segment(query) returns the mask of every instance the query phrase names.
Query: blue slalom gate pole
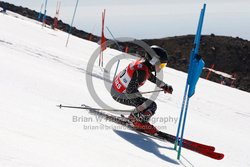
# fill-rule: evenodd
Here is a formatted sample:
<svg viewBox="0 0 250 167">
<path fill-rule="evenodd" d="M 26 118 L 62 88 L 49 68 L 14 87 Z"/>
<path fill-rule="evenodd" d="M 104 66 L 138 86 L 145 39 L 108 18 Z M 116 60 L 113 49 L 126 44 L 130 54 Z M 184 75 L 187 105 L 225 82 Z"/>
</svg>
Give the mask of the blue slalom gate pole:
<svg viewBox="0 0 250 167">
<path fill-rule="evenodd" d="M 186 100 L 186 97 L 188 88 L 188 84 L 186 83 L 184 94 L 183 99 L 182 106 L 179 119 L 178 127 L 175 141 L 174 149 L 177 150 L 177 148 L 179 141 L 179 134 L 182 120 L 183 112 Z"/>
<path fill-rule="evenodd" d="M 40 11 L 38 17 L 38 21 L 41 22 L 41 18 L 43 6 L 43 3 L 42 3 Z"/>
<path fill-rule="evenodd" d="M 201 33 L 204 17 L 206 6 L 206 4 L 204 4 L 200 14 L 199 23 L 198 21 L 198 26 L 194 42 L 194 46 L 190 54 L 190 62 L 189 64 L 188 75 L 185 90 L 182 105 L 179 122 L 176 136 L 174 149 L 177 150 L 177 146 L 179 145 L 177 159 L 180 159 L 181 151 L 183 140 L 184 133 L 187 115 L 189 100 L 193 95 L 195 91 L 195 87 L 198 80 L 200 76 L 202 70 L 204 66 L 204 62 L 198 54 L 200 41 Z M 179 134 L 181 130 L 181 135 L 179 139 Z M 184 118 L 183 116 L 184 113 Z M 181 127 L 182 124 L 182 129 Z"/>
<path fill-rule="evenodd" d="M 47 6 L 47 2 L 48 0 L 45 1 L 45 6 L 43 18 L 43 27 L 45 25 L 46 19 Z"/>
<path fill-rule="evenodd" d="M 69 29 L 68 36 L 66 43 L 66 47 L 67 47 L 69 39 L 72 29 L 72 27 L 74 20 L 77 8 L 79 0 L 77 0 L 76 5 L 74 10 L 73 17 L 71 23 L 71 25 Z"/>
<path fill-rule="evenodd" d="M 189 98 L 187 98 L 187 100 L 185 108 L 183 121 L 181 135 L 179 145 L 178 154 L 177 159 L 180 159 L 182 145 L 184 132 L 184 129 L 186 121 L 187 111 L 189 103 Z"/>
<path fill-rule="evenodd" d="M 113 35 L 107 26 L 106 27 L 106 28 L 112 37 L 115 43 L 118 47 L 119 51 L 123 52 L 122 51 L 122 50 L 116 39 L 115 39 Z M 118 68 L 120 63 L 120 60 L 118 60 L 115 72 L 113 79 L 114 79 L 117 73 Z"/>
</svg>

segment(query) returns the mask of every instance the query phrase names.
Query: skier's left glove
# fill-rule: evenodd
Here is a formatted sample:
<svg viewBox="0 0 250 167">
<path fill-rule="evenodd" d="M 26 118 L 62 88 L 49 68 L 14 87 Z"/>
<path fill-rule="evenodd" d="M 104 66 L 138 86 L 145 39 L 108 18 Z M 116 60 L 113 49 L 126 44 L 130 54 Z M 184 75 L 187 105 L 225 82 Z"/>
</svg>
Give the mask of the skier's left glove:
<svg viewBox="0 0 250 167">
<path fill-rule="evenodd" d="M 161 87 L 164 91 L 164 93 L 168 93 L 172 94 L 173 90 L 172 86 L 167 84 L 165 84 L 165 85 Z"/>
</svg>

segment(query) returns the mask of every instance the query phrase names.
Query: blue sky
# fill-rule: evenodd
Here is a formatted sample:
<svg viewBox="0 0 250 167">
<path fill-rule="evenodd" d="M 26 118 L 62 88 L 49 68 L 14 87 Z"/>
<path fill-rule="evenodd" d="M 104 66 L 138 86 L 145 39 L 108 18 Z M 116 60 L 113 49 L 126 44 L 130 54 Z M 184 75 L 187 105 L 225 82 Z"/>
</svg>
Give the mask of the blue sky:
<svg viewBox="0 0 250 167">
<path fill-rule="evenodd" d="M 132 37 L 141 39 L 150 38 L 158 38 L 190 34 L 195 34 L 200 12 L 204 2 L 207 4 L 203 30 L 203 34 L 211 34 L 238 37 L 250 40 L 250 0 L 209 0 L 205 1 L 191 0 L 128 0 L 94 0 L 90 1 L 84 0 L 79 0 L 79 4 L 74 23 L 74 26 L 85 31 L 93 33 L 97 35 L 101 35 L 101 14 L 104 8 L 106 10 L 106 18 L 105 25 L 109 27 L 115 37 Z M 65 22 L 70 24 L 76 2 L 76 0 L 61 0 L 61 8 L 59 18 Z M 39 11 L 42 3 L 45 3 L 45 0 L 4 0 L 10 3 L 27 7 Z M 55 16 L 56 5 L 58 0 L 48 0 L 47 14 L 51 16 Z M 105 36 L 110 37 L 107 31 Z"/>
</svg>

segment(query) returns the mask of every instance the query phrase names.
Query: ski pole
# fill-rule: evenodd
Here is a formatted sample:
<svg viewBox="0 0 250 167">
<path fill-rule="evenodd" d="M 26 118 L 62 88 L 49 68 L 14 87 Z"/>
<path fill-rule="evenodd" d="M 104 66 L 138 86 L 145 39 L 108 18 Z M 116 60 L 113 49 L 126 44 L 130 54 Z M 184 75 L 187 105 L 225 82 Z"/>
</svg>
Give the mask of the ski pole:
<svg viewBox="0 0 250 167">
<path fill-rule="evenodd" d="M 161 90 L 157 90 L 144 92 L 141 92 L 141 94 L 146 94 L 151 93 L 164 91 L 162 88 Z"/>
<path fill-rule="evenodd" d="M 133 110 L 129 110 L 115 109 L 111 109 L 97 108 L 88 107 L 80 106 L 82 107 L 76 106 L 70 106 L 59 104 L 61 105 L 57 105 L 57 107 L 62 108 L 70 108 L 79 109 L 94 110 L 100 110 L 112 112 L 111 111 L 128 112 L 131 112 Z"/>
</svg>

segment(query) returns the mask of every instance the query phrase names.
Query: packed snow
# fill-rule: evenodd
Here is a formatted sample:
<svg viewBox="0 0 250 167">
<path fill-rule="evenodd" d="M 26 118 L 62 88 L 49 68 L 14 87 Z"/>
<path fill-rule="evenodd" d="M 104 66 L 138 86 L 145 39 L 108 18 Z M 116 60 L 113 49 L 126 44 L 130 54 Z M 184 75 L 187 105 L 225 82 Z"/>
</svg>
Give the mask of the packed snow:
<svg viewBox="0 0 250 167">
<path fill-rule="evenodd" d="M 217 151 L 225 154 L 224 159 L 218 161 L 182 148 L 182 156 L 180 161 L 176 160 L 177 154 L 171 143 L 156 140 L 90 114 L 87 110 L 61 109 L 55 105 L 61 104 L 78 106 L 85 104 L 94 107 L 100 107 L 92 97 L 86 85 L 86 75 L 92 75 L 95 90 L 104 103 L 118 109 L 132 109 L 130 107 L 119 104 L 113 100 L 104 85 L 103 69 L 99 68 L 97 60 L 92 71 L 87 71 L 87 65 L 92 54 L 99 46 L 98 44 L 78 38 L 74 36 L 70 36 L 68 47 L 65 47 L 67 34 L 58 30 L 53 30 L 48 27 L 42 27 L 40 23 L 10 12 L 6 14 L 0 13 L 0 109 L 1 113 L 0 122 L 0 167 L 46 167 L 51 166 L 66 167 L 91 166 L 95 167 L 156 166 L 190 166 L 243 167 L 250 166 L 249 157 L 250 144 L 249 140 L 250 114 L 249 93 L 201 79 L 198 82 L 195 95 L 190 100 L 187 122 L 184 137 L 191 140 L 215 146 Z M 167 67 L 164 71 L 164 81 L 174 87 L 173 95 L 161 93 L 157 98 L 158 109 L 151 122 L 161 130 L 176 135 L 178 121 L 187 74 Z M 104 67 L 113 56 L 120 55 L 119 51 L 107 48 L 104 52 Z M 154 85 L 147 82 L 141 91 L 151 91 Z M 120 70 L 126 66 L 132 60 L 121 60 Z M 114 73 L 115 64 L 111 71 L 111 77 Z"/>
</svg>

